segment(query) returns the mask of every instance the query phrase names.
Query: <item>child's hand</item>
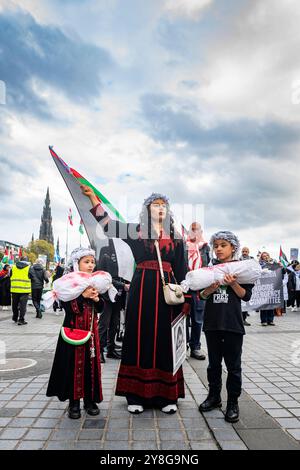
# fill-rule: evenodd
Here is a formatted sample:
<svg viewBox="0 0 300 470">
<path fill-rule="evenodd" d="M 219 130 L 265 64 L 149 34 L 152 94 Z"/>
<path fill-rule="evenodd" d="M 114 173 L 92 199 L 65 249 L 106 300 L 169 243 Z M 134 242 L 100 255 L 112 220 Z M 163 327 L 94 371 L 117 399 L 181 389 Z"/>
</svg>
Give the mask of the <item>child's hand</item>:
<svg viewBox="0 0 300 470">
<path fill-rule="evenodd" d="M 216 291 L 220 286 L 220 282 L 218 281 L 215 282 L 208 287 L 204 289 L 204 292 L 206 296 L 210 295 Z"/>
<path fill-rule="evenodd" d="M 82 296 L 85 298 L 90 298 L 94 295 L 93 292 L 94 291 L 96 290 L 93 287 L 89 286 L 89 287 L 85 289 L 82 293 Z"/>
<path fill-rule="evenodd" d="M 98 291 L 94 288 L 93 287 L 92 293 L 90 299 L 94 301 L 95 302 L 99 302 L 99 295 Z"/>
<path fill-rule="evenodd" d="M 236 280 L 237 276 L 235 275 L 226 274 L 223 281 L 225 285 L 230 285 L 230 286 L 236 283 Z"/>
</svg>

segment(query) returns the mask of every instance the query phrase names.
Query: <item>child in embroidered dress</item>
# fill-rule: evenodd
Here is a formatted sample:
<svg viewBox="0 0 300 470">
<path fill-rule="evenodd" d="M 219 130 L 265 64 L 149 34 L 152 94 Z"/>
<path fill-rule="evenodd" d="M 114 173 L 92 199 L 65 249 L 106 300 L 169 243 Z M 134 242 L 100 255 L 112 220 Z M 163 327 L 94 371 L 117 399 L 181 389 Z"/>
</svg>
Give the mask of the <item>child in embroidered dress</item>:
<svg viewBox="0 0 300 470">
<path fill-rule="evenodd" d="M 73 289 L 77 297 L 67 301 L 62 301 L 61 304 L 65 312 L 64 326 L 72 329 L 91 330 L 92 334 L 89 340 L 80 345 L 68 344 L 61 334 L 59 336 L 46 396 L 57 396 L 60 401 L 69 400 L 68 416 L 72 419 L 77 419 L 81 417 L 80 404 L 80 398 L 84 399 L 84 408 L 89 415 L 99 415 L 98 403 L 102 401 L 101 369 L 100 362 L 100 347 L 98 330 L 97 313 L 103 310 L 103 301 L 99 295 L 99 291 L 93 285 L 93 278 L 98 273 L 93 273 L 96 264 L 94 250 L 79 247 L 72 252 L 67 271 L 74 273 Z M 55 294 L 61 300 L 60 294 L 68 281 L 70 284 L 70 273 L 66 275 L 56 281 L 57 285 Z M 81 282 L 85 284 L 84 290 L 78 297 L 78 290 Z M 90 280 L 92 284 L 86 288 L 86 284 Z M 99 275 L 109 274 L 103 272 Z"/>
</svg>

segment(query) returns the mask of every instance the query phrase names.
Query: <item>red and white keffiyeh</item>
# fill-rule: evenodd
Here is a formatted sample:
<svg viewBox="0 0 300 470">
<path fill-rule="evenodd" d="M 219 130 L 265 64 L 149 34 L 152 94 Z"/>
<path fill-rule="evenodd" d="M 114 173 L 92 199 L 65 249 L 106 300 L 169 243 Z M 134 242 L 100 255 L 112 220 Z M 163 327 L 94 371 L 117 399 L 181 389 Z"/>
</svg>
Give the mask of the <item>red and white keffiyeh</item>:
<svg viewBox="0 0 300 470">
<path fill-rule="evenodd" d="M 202 247 L 207 243 L 204 241 L 192 241 L 188 238 L 186 243 L 188 251 L 188 266 L 190 271 L 201 268 L 202 266 L 202 262 L 201 251 Z"/>
</svg>

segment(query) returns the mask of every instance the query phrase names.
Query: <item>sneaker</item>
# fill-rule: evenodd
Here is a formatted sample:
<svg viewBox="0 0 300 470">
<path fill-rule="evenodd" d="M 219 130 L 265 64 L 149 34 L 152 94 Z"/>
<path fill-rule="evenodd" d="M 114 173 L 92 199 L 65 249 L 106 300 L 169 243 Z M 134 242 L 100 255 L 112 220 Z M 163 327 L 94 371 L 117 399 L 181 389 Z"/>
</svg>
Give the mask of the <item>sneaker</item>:
<svg viewBox="0 0 300 470">
<path fill-rule="evenodd" d="M 191 350 L 190 355 L 190 357 L 194 358 L 198 360 L 205 360 L 206 358 L 205 354 L 199 349 L 194 349 L 196 350 Z"/>
<path fill-rule="evenodd" d="M 3 311 L 7 311 L 8 310 L 8 306 L 3 306 L 2 309 Z"/>
<path fill-rule="evenodd" d="M 276 326 L 274 322 L 269 322 L 268 325 L 272 326 Z"/>
<path fill-rule="evenodd" d="M 139 405 L 128 405 L 128 412 L 129 412 L 133 414 L 139 414 L 143 412 L 144 410 L 143 406 Z"/>
<path fill-rule="evenodd" d="M 298 311 L 297 310 L 297 308 L 296 307 L 292 307 L 291 311 L 294 312 Z"/>
<path fill-rule="evenodd" d="M 239 419 L 239 410 L 238 403 L 236 402 L 228 402 L 225 416 L 225 421 L 229 422 L 230 423 L 236 423 Z"/>
<path fill-rule="evenodd" d="M 268 323 L 264 322 L 260 324 L 262 325 L 260 326 L 268 326 Z"/>
<path fill-rule="evenodd" d="M 172 414 L 176 413 L 177 409 L 177 405 L 175 404 L 171 404 L 166 406 L 162 408 L 161 407 L 161 411 L 167 414 Z"/>
<path fill-rule="evenodd" d="M 100 411 L 96 403 L 94 402 L 85 402 L 84 404 L 84 408 L 89 415 L 94 416 L 98 415 L 100 412 Z"/>
</svg>

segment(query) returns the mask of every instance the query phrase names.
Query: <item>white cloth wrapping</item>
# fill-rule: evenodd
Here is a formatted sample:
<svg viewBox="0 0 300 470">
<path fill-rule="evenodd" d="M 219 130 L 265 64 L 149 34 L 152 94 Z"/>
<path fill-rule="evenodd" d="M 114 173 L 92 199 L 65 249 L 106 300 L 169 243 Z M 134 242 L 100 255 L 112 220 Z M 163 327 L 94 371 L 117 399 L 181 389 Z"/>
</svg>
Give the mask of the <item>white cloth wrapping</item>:
<svg viewBox="0 0 300 470">
<path fill-rule="evenodd" d="M 55 300 L 60 300 L 65 302 L 73 300 L 80 296 L 85 289 L 89 287 L 93 287 L 97 290 L 99 294 L 103 294 L 108 291 L 109 298 L 113 302 L 115 302 L 115 298 L 118 292 L 112 283 L 112 277 L 108 272 L 102 271 L 98 271 L 91 274 L 78 271 L 69 273 L 54 281 L 53 284 L 53 290 L 45 294 L 42 301 L 45 308 L 46 309 L 50 308 L 53 304 Z"/>
<path fill-rule="evenodd" d="M 241 284 L 249 284 L 253 283 L 261 277 L 262 269 L 258 262 L 253 259 L 248 259 L 250 260 L 236 261 L 214 265 L 214 266 L 202 268 L 188 272 L 185 279 L 181 283 L 182 290 L 186 293 L 189 289 L 196 291 L 205 288 L 218 281 L 222 283 L 225 275 L 229 274 L 237 276 L 237 282 Z"/>
</svg>

